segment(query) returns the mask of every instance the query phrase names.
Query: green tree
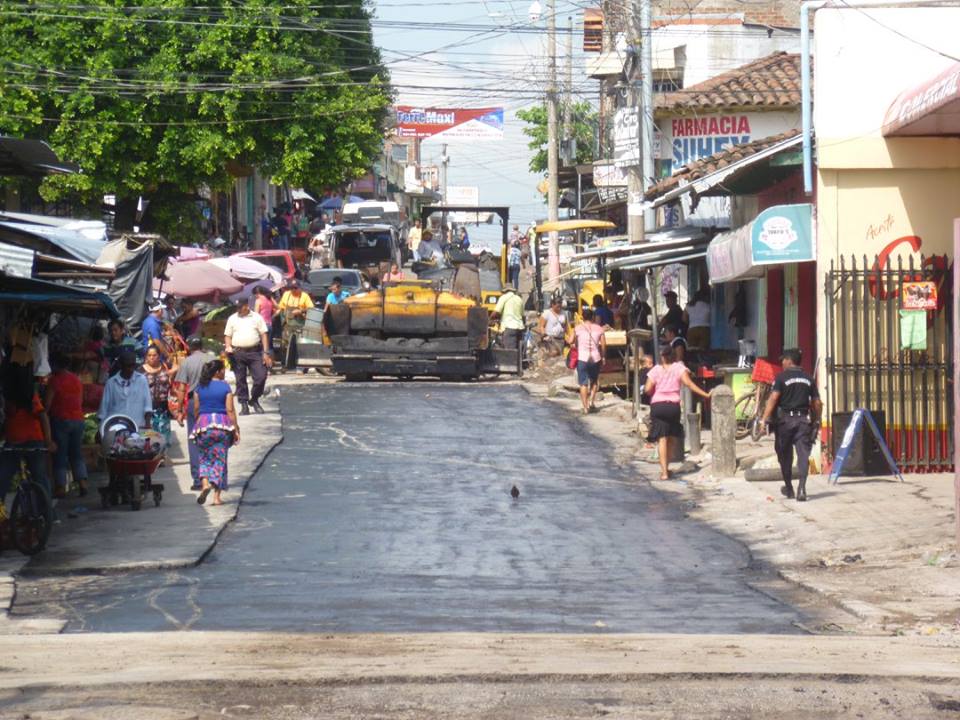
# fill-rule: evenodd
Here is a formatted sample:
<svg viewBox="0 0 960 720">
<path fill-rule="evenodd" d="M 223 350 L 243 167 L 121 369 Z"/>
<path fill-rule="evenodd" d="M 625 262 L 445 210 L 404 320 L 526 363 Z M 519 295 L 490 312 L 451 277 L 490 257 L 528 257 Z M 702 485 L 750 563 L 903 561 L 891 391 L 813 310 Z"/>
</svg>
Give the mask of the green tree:
<svg viewBox="0 0 960 720">
<path fill-rule="evenodd" d="M 82 174 L 48 178 L 40 189 L 45 198 L 98 202 L 102 194 L 117 194 L 119 227 L 129 226 L 131 206 L 141 194 L 150 198 L 157 217 L 190 216 L 194 193 L 203 186 L 221 190 L 229 185 L 228 163 L 257 167 L 280 182 L 309 187 L 342 184 L 362 174 L 379 154 L 390 97 L 389 79 L 370 35 L 370 13 L 363 0 L 341 0 L 320 12 L 311 0 L 244 0 L 241 4 L 226 0 L 152 0 L 143 6 L 120 0 L 95 0 L 80 6 L 69 0 L 51 0 L 34 6 L 15 0 L 0 0 L 0 133 L 46 139 L 60 155 L 81 165 Z M 186 208 L 183 213 L 158 207 L 170 203 Z"/>
<path fill-rule="evenodd" d="M 534 152 L 529 164 L 530 172 L 535 173 L 546 172 L 548 163 L 547 159 L 548 127 L 546 105 L 542 104 L 516 112 L 517 117 L 527 123 L 522 132 L 531 139 L 527 147 Z M 573 135 L 576 141 L 576 164 L 591 163 L 594 159 L 595 134 L 598 124 L 598 114 L 589 102 L 577 102 L 571 106 Z M 562 121 L 558 120 L 558 132 L 562 133 Z"/>
</svg>

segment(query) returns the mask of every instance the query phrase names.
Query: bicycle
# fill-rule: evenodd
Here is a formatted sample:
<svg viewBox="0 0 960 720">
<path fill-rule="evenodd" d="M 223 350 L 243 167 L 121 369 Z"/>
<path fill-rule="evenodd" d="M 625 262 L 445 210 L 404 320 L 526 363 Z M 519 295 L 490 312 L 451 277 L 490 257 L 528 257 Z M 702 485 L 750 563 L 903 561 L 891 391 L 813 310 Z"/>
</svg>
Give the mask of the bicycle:
<svg viewBox="0 0 960 720">
<path fill-rule="evenodd" d="M 767 401 L 772 391 L 772 385 L 777 373 L 776 366 L 762 359 L 758 359 L 755 363 L 751 374 L 752 388 L 737 399 L 735 405 L 736 431 L 736 439 L 743 439 L 749 436 L 755 442 L 759 441 L 764 433 L 761 421 Z"/>
<path fill-rule="evenodd" d="M 736 430 L 736 439 L 743 439 L 749 436 L 753 441 L 759 441 L 763 434 L 761 421 L 766 403 L 772 390 L 772 385 L 765 382 L 754 382 L 752 389 L 738 398 L 735 404 Z"/>
<path fill-rule="evenodd" d="M 32 556 L 45 549 L 53 525 L 53 513 L 51 500 L 47 489 L 33 478 L 25 459 L 21 456 L 19 477 L 8 520 L 8 528 L 12 542 L 15 548 L 25 555 Z M 3 449 L 2 452 L 43 452 L 39 449 L 20 450 Z"/>
</svg>

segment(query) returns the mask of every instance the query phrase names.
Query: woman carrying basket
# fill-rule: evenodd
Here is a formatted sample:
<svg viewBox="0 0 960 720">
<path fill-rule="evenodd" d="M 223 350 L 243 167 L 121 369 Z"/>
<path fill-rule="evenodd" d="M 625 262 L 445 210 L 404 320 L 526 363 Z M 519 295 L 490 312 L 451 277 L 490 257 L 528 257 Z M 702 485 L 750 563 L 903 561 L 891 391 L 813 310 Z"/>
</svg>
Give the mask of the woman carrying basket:
<svg viewBox="0 0 960 720">
<path fill-rule="evenodd" d="M 203 505 L 212 489 L 214 493 L 214 505 L 223 505 L 221 493 L 228 489 L 228 476 L 227 469 L 229 448 L 240 441 L 240 435 L 231 387 L 224 381 L 224 363 L 217 359 L 206 364 L 203 368 L 199 382 L 193 396 L 193 412 L 196 419 L 195 428 L 191 437 L 199 449 L 199 473 L 202 490 L 196 501 Z"/>
</svg>

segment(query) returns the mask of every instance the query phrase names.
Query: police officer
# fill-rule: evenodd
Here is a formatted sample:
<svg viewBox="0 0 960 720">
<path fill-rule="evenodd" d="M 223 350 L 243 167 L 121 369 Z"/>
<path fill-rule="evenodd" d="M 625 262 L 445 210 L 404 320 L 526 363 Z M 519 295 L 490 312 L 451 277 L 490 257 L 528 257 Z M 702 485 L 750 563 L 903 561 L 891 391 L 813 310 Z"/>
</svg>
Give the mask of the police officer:
<svg viewBox="0 0 960 720">
<path fill-rule="evenodd" d="M 796 497 L 798 501 L 806 501 L 806 483 L 811 449 L 820 425 L 822 406 L 815 380 L 800 368 L 802 356 L 799 349 L 788 349 L 781 355 L 782 372 L 777 375 L 764 413 L 763 422 L 768 429 L 775 412 L 776 416 L 774 426 L 776 450 L 784 483 L 781 493 L 788 498 L 793 498 L 792 474 L 794 447 L 797 451 L 798 485 Z"/>
</svg>

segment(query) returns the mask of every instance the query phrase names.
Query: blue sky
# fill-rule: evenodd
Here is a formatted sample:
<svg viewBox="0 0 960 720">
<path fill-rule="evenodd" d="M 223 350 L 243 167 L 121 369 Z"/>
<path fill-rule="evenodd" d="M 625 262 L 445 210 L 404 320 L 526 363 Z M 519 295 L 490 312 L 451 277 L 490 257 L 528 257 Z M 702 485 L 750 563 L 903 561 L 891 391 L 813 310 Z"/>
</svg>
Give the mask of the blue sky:
<svg viewBox="0 0 960 720">
<path fill-rule="evenodd" d="M 479 186 L 481 203 L 511 206 L 511 219 L 524 224 L 546 216 L 546 207 L 535 187 L 543 177 L 530 174 L 527 167 L 532 153 L 522 132 L 523 123 L 514 114 L 517 109 L 534 104 L 544 91 L 547 69 L 545 32 L 512 32 L 501 27 L 521 23 L 529 25 L 528 10 L 531 0 L 455 0 L 429 3 L 424 0 L 382 0 L 376 3 L 376 21 L 430 23 L 436 27 L 415 29 L 374 25 L 374 38 L 389 65 L 400 103 L 452 107 L 505 107 L 505 136 L 500 142 L 450 142 L 447 149 L 451 159 L 448 172 L 448 185 Z M 569 15 L 579 24 L 581 5 L 565 0 L 558 0 L 558 24 L 565 26 Z M 422 149 L 424 163 L 440 159 L 441 143 L 427 139 Z M 449 29 L 450 24 L 479 25 L 481 29 Z M 575 76 L 580 65 L 582 56 L 575 46 Z M 565 41 L 561 37 L 559 50 L 562 54 Z M 407 60 L 403 54 L 420 56 Z M 546 27 L 542 19 L 538 27 Z"/>
</svg>

